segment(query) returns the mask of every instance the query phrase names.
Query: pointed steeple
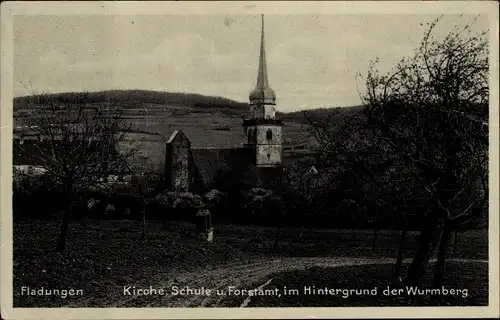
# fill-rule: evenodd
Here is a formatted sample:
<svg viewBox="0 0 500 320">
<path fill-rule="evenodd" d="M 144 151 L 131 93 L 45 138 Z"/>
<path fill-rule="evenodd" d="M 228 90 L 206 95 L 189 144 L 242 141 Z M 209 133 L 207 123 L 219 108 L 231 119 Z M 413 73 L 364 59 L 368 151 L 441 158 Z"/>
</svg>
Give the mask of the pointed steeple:
<svg viewBox="0 0 500 320">
<path fill-rule="evenodd" d="M 267 104 L 275 105 L 276 96 L 274 91 L 270 87 L 268 83 L 267 70 L 265 50 L 264 22 L 264 15 L 262 15 L 261 44 L 260 50 L 259 65 L 256 88 L 251 92 L 249 97 L 250 101 L 250 105 Z"/>
<path fill-rule="evenodd" d="M 262 15 L 261 36 L 261 44 L 260 48 L 259 65 L 257 83 L 256 87 L 260 89 L 264 89 L 264 88 L 268 87 L 267 68 L 266 62 L 265 47 L 265 42 L 264 21 L 264 15 Z"/>
</svg>

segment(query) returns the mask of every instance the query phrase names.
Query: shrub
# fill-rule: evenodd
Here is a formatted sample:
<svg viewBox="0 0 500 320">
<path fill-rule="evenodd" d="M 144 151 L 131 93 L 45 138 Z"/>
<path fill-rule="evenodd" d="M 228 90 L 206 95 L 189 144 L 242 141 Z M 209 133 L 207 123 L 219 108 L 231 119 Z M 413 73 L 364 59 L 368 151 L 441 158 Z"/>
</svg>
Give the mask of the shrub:
<svg viewBox="0 0 500 320">
<path fill-rule="evenodd" d="M 221 202 L 226 195 L 226 194 L 215 189 L 212 189 L 204 194 L 202 197 L 203 201 L 210 207 L 214 207 L 221 203 Z"/>
<path fill-rule="evenodd" d="M 13 217 L 16 218 L 43 219 L 48 219 L 52 218 L 54 214 L 64 208 L 64 204 L 58 191 L 53 186 L 50 180 L 45 176 L 35 177 L 31 177 L 19 174 L 13 182 L 13 204 Z"/>
<path fill-rule="evenodd" d="M 188 192 L 180 192 L 182 193 L 178 193 L 176 198 L 173 203 L 173 207 L 176 208 L 197 208 L 203 206 L 204 206 L 203 200 L 202 200 L 201 196 Z"/>
</svg>

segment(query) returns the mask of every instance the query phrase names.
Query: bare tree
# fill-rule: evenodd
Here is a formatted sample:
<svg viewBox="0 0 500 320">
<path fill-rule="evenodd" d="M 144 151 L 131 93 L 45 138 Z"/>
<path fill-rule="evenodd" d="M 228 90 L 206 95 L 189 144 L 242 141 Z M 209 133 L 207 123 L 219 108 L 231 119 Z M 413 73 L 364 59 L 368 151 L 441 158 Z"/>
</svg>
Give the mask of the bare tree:
<svg viewBox="0 0 500 320">
<path fill-rule="evenodd" d="M 320 182 L 320 172 L 312 165 L 307 161 L 302 162 L 297 162 L 287 168 L 287 191 L 292 193 L 289 195 L 288 204 L 292 210 L 296 210 L 303 207 L 305 211 L 299 236 L 301 239 L 303 236 L 305 227 L 310 225 L 311 221 L 314 216 L 313 212 L 317 209 L 312 206 L 317 196 L 318 186 Z"/>
<path fill-rule="evenodd" d="M 21 139 L 25 140 L 19 147 L 20 151 L 32 158 L 45 170 L 46 176 L 61 195 L 66 207 L 62 220 L 60 233 L 57 243 L 56 250 L 62 252 L 65 248 L 69 222 L 75 202 L 88 189 L 106 189 L 110 186 L 107 182 L 108 176 L 118 174 L 129 170 L 127 159 L 137 150 L 133 147 L 128 148 L 123 143 L 125 139 L 126 124 L 121 116 L 121 110 L 119 106 L 91 105 L 87 103 L 87 93 L 75 93 L 60 99 L 57 95 L 40 94 L 29 97 L 27 107 L 32 112 L 23 114 L 18 120 L 30 131 L 23 133 Z"/>
<path fill-rule="evenodd" d="M 140 212 L 142 223 L 141 239 L 144 241 L 147 239 L 147 211 L 148 201 L 154 197 L 157 193 L 156 187 L 163 185 L 161 180 L 163 176 L 159 171 L 158 168 L 152 167 L 148 167 L 142 172 L 133 175 L 131 183 L 133 188 L 133 192 L 132 195 L 134 196 Z"/>
<path fill-rule="evenodd" d="M 313 119 L 305 113 L 305 117 L 309 125 L 309 131 L 317 145 L 317 162 L 328 177 L 328 189 L 342 189 L 348 187 L 357 187 L 363 194 L 360 205 L 369 208 L 363 213 L 365 222 L 371 222 L 374 228 L 372 250 L 376 251 L 376 243 L 381 220 L 387 213 L 382 211 L 391 210 L 390 214 L 401 227 L 401 234 L 395 267 L 395 278 L 400 277 L 405 241 L 408 229 L 406 208 L 410 206 L 407 201 L 410 196 L 414 198 L 419 196 L 414 193 L 412 177 L 402 161 L 401 157 L 391 152 L 389 145 L 379 138 L 374 127 L 367 122 L 367 118 L 363 109 L 347 115 L 342 115 L 342 109 L 334 109 L 326 116 L 319 119 Z M 349 185 L 340 184 L 345 173 L 348 177 Z"/>
<path fill-rule="evenodd" d="M 377 60 L 371 65 L 366 78 L 366 93 L 362 96 L 368 111 L 369 122 L 375 129 L 377 136 L 389 146 L 393 152 L 404 160 L 415 181 L 427 194 L 433 208 L 424 213 L 424 222 L 421 233 L 419 247 L 414 257 L 406 278 L 407 284 L 420 284 L 434 248 L 440 243 L 434 285 L 439 284 L 443 273 L 446 250 L 452 231 L 462 224 L 486 211 L 488 195 L 487 172 L 488 148 L 487 122 L 484 115 L 487 111 L 488 99 L 488 49 L 487 32 L 472 35 L 471 26 L 475 20 L 460 29 L 455 27 L 444 39 L 438 39 L 432 34 L 441 17 L 430 23 L 420 46 L 413 57 L 403 59 L 390 74 L 382 75 L 377 71 Z"/>
</svg>

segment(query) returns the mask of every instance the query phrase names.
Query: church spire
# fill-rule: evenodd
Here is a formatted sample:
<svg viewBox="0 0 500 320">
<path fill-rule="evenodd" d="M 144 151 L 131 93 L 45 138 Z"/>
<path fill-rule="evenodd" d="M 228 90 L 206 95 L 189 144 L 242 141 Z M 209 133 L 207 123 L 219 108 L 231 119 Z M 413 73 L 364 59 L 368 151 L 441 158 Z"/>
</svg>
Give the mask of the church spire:
<svg viewBox="0 0 500 320">
<path fill-rule="evenodd" d="M 257 83 L 256 87 L 260 89 L 263 89 L 268 87 L 267 71 L 266 61 L 265 48 L 265 42 L 264 21 L 264 16 L 262 13 L 261 35 L 261 43 L 260 50 L 259 65 Z"/>
<path fill-rule="evenodd" d="M 264 15 L 262 14 L 261 39 L 259 63 L 257 82 L 255 89 L 251 92 L 249 97 L 251 105 L 264 104 L 268 104 L 275 105 L 275 100 L 276 98 L 275 93 L 270 87 L 268 83 L 265 47 L 264 22 Z"/>
</svg>

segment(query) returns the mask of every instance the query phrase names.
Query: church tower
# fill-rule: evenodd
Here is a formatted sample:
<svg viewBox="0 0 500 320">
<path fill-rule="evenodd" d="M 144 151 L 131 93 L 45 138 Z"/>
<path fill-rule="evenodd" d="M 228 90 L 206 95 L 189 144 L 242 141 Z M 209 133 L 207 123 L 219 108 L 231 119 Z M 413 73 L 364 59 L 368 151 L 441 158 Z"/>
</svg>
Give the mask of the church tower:
<svg viewBox="0 0 500 320">
<path fill-rule="evenodd" d="M 283 122 L 275 117 L 276 94 L 270 87 L 268 82 L 265 49 L 264 24 L 264 18 L 262 14 L 261 38 L 259 64 L 256 87 L 251 92 L 249 96 L 250 118 L 244 120 L 243 124 L 245 131 L 247 140 L 246 145 L 255 151 L 255 163 L 257 167 L 279 167 L 282 163 L 282 130 Z"/>
</svg>

